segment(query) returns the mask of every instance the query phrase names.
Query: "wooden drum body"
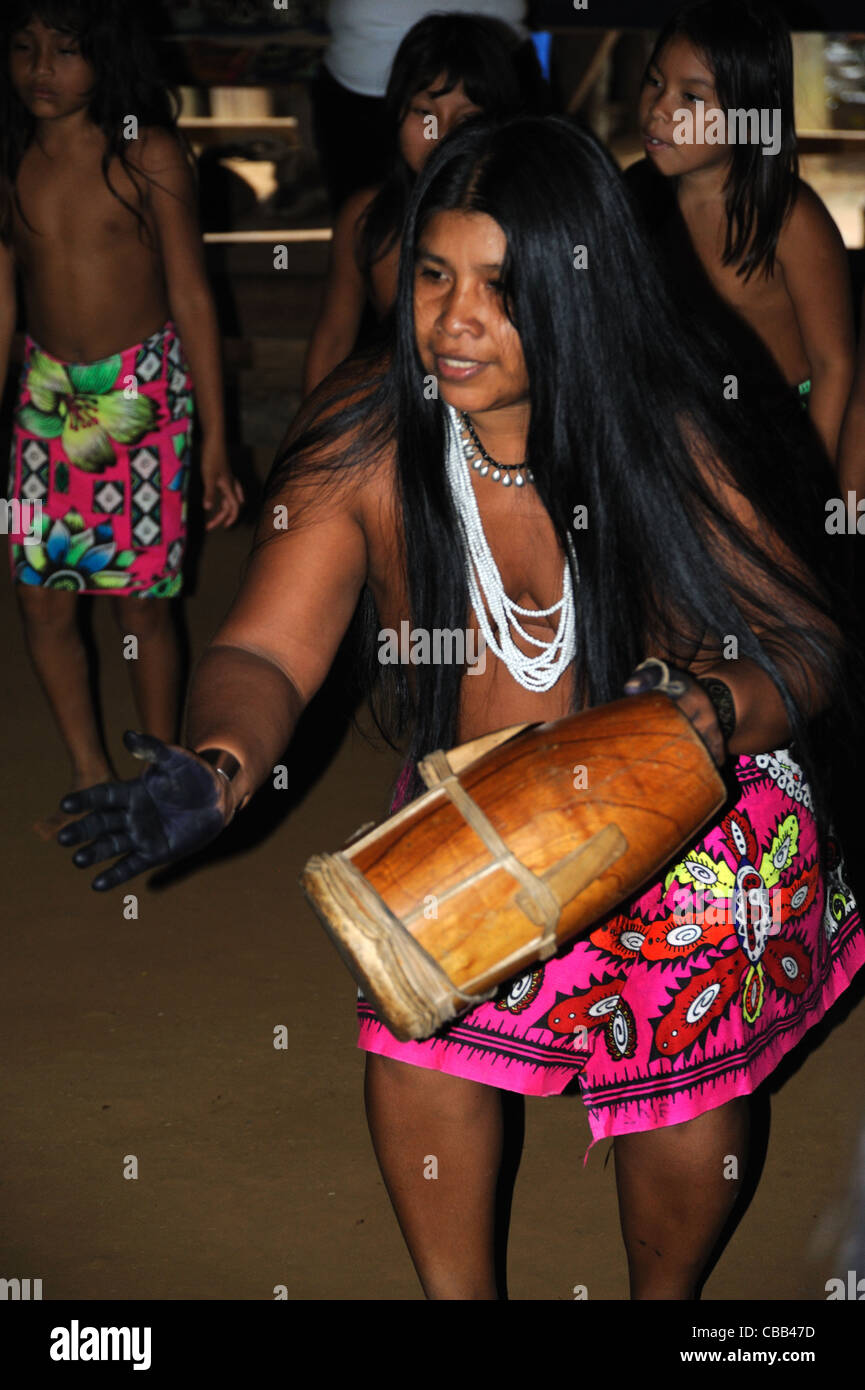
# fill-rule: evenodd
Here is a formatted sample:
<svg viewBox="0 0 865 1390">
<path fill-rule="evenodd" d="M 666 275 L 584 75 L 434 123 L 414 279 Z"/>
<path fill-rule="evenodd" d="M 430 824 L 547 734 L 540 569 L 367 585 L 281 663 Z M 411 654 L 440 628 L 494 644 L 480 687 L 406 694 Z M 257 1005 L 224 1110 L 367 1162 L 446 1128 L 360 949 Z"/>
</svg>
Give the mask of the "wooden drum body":
<svg viewBox="0 0 865 1390">
<path fill-rule="evenodd" d="M 519 726 L 426 759 L 419 766 L 429 791 L 338 853 L 312 857 L 301 878 L 304 890 L 364 993 L 393 1033 L 402 1040 L 424 1038 L 495 991 L 497 985 L 543 960 L 631 896 L 687 844 L 725 801 L 725 787 L 709 754 L 689 720 L 667 695 L 649 692 L 541 725 Z"/>
</svg>

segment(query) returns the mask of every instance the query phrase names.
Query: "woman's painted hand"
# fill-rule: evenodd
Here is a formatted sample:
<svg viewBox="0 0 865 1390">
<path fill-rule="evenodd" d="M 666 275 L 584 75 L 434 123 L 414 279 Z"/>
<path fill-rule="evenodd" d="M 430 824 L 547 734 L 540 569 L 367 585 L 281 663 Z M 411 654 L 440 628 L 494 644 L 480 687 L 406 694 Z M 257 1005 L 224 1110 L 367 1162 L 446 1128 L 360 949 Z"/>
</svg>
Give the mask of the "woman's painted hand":
<svg viewBox="0 0 865 1390">
<path fill-rule="evenodd" d="M 56 837 L 62 846 L 82 845 L 72 858 L 77 867 L 86 868 L 105 859 L 124 856 L 93 879 L 92 888 L 100 893 L 115 887 L 139 874 L 199 850 L 218 835 L 231 816 L 225 781 L 203 760 L 189 750 L 166 744 L 154 736 L 127 731 L 123 741 L 134 756 L 150 764 L 139 778 L 104 783 L 70 794 L 60 804 L 66 814 L 82 813 L 82 819 L 64 827 Z"/>
</svg>

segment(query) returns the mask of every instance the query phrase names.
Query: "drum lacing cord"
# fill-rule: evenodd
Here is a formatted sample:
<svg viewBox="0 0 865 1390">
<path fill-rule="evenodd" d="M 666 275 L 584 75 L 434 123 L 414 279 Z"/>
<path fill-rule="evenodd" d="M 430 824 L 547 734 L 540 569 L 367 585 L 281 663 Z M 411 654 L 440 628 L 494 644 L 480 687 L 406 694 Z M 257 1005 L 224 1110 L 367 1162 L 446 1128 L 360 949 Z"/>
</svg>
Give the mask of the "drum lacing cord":
<svg viewBox="0 0 865 1390">
<path fill-rule="evenodd" d="M 383 912 L 395 939 L 401 939 L 410 954 L 404 964 L 422 987 L 434 1008 L 438 1009 L 455 995 L 462 1004 L 474 1006 L 492 999 L 497 992 L 497 986 L 485 993 L 467 993 L 455 985 L 438 961 L 426 951 L 411 933 L 406 933 L 405 925 L 388 907 L 349 858 L 341 853 L 334 857 L 340 863 L 340 871 L 346 878 L 371 921 L 380 920 Z M 446 1015 L 439 1015 L 439 1024 L 448 1020 Z"/>
<path fill-rule="evenodd" d="M 561 905 L 550 886 L 517 858 L 481 809 L 459 781 L 458 775 L 452 771 L 446 752 L 438 750 L 424 759 L 424 767 L 437 778 L 434 787 L 441 787 L 469 825 L 488 848 L 495 862 L 519 882 L 529 902 L 535 910 L 529 919 L 542 928 L 538 943 L 538 959 L 545 962 L 557 951 L 556 931 L 560 917 Z"/>
</svg>

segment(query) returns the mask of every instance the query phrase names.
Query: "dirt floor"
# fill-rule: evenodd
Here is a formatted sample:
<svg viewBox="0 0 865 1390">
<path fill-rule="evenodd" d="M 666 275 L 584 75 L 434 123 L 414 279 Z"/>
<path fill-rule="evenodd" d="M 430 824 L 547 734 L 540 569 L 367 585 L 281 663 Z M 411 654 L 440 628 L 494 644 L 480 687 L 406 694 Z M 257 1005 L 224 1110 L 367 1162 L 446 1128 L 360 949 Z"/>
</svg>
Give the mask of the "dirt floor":
<svg viewBox="0 0 865 1390">
<path fill-rule="evenodd" d="M 298 890 L 298 873 L 310 853 L 336 847 L 358 824 L 380 815 L 397 760 L 350 733 L 317 781 L 314 767 L 333 735 L 332 714 L 315 710 L 288 766 L 309 791 L 299 806 L 290 792 L 268 791 L 208 861 L 176 875 L 168 887 L 137 881 L 138 919 L 125 917 L 123 892 L 97 896 L 63 850 L 37 840 L 30 823 L 65 791 L 65 757 L 25 657 L 9 581 L 0 596 L 7 654 L 1 670 L 5 936 L 2 988 L 2 1234 L 0 1274 L 43 1280 L 43 1299 L 272 1299 L 275 1285 L 285 1285 L 290 1300 L 415 1300 L 421 1295 L 371 1152 L 362 1105 L 362 1056 L 356 1048 L 352 982 Z M 863 1107 L 861 1076 L 865 1023 L 860 987 L 838 1005 L 818 1047 L 800 1049 L 756 1109 L 771 1131 L 761 1182 L 705 1288 L 708 1300 L 823 1299 L 826 1279 L 841 1272 L 836 1251 L 845 1190 Z M 582 1167 L 589 1132 L 579 1098 L 528 1101 L 522 1165 L 513 1204 L 509 1270 L 512 1299 L 567 1300 L 584 1284 L 591 1300 L 627 1298 L 626 1267 L 619 1231 L 610 1143 L 599 1144 Z M 194 651 L 200 651 L 230 599 L 249 539 L 248 528 L 208 541 L 196 598 L 187 605 Z M 123 728 L 136 725 L 119 637 L 106 609 L 95 614 L 111 743 L 126 776 L 135 768 L 118 743 Z M 273 1047 L 279 1024 L 288 1029 L 288 1047 Z M 138 1179 L 123 1178 L 131 1155 L 137 1159 Z"/>
</svg>

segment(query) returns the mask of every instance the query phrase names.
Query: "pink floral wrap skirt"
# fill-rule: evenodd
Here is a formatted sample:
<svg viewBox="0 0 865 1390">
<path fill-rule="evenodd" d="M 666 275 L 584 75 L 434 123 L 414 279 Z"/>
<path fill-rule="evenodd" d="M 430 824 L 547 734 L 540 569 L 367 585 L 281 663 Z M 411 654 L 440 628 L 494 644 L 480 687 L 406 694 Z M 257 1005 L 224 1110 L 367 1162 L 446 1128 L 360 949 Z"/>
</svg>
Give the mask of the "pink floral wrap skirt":
<svg viewBox="0 0 865 1390">
<path fill-rule="evenodd" d="M 16 504 L 10 529 L 10 558 L 14 580 L 25 585 L 84 593 L 170 597 L 180 592 L 186 539 L 188 475 L 193 423 L 192 383 L 175 326 L 171 321 L 142 343 L 91 364 L 61 362 L 27 337 L 14 421 L 8 498 Z"/>
</svg>

